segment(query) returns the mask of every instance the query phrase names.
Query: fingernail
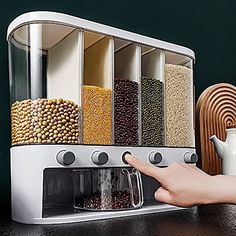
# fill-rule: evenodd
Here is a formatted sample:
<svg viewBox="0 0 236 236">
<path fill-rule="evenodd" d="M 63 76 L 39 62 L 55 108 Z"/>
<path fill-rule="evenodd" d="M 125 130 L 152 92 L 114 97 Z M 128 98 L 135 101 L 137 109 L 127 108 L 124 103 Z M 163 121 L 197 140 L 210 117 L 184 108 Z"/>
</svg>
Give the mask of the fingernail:
<svg viewBox="0 0 236 236">
<path fill-rule="evenodd" d="M 128 162 L 128 160 L 132 160 L 133 158 L 133 156 L 129 154 L 125 154 L 125 158 Z"/>
</svg>

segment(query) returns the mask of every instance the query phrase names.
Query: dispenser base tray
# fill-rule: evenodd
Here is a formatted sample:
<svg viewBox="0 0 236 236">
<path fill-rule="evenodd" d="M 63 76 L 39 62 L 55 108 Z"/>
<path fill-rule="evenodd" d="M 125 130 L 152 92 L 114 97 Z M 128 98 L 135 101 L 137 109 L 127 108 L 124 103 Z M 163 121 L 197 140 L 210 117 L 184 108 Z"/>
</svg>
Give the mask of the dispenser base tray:
<svg viewBox="0 0 236 236">
<path fill-rule="evenodd" d="M 74 213 L 71 214 L 55 215 L 49 217 L 41 218 L 33 218 L 31 222 L 27 222 L 28 224 L 54 224 L 71 223 L 89 221 L 95 220 L 99 220 L 113 218 L 123 217 L 139 215 L 150 214 L 174 210 L 179 210 L 188 209 L 165 204 L 157 204 L 159 205 L 154 205 L 144 206 L 141 208 L 133 210 L 116 211 L 102 212 L 81 211 Z M 14 220 L 19 222 L 19 220 L 17 219 L 12 219 Z M 26 223 L 26 222 L 22 222 L 22 223 Z"/>
</svg>

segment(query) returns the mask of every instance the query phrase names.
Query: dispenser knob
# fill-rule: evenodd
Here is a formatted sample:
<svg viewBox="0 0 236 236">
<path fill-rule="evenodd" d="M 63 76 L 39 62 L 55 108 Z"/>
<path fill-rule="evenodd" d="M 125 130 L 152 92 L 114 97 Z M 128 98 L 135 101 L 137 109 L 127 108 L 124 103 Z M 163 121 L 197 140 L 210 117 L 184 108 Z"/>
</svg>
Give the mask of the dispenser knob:
<svg viewBox="0 0 236 236">
<path fill-rule="evenodd" d="M 125 151 L 122 155 L 122 160 L 124 164 L 128 165 L 129 163 L 126 161 L 125 156 L 127 154 L 133 155 L 132 154 L 132 153 L 128 151 Z"/>
<path fill-rule="evenodd" d="M 75 160 L 75 155 L 74 153 L 70 151 L 63 150 L 58 153 L 56 159 L 57 157 L 57 160 L 61 165 L 66 166 L 73 164 Z"/>
<path fill-rule="evenodd" d="M 158 152 L 151 152 L 149 155 L 149 161 L 153 164 L 157 164 L 161 162 L 162 160 L 162 154 Z"/>
<path fill-rule="evenodd" d="M 196 163 L 198 161 L 198 157 L 196 153 L 192 153 L 186 152 L 184 155 L 184 161 L 187 163 Z"/>
<path fill-rule="evenodd" d="M 92 155 L 92 162 L 97 165 L 103 165 L 107 163 L 109 158 L 108 159 L 108 154 L 105 152 L 95 151 Z"/>
</svg>

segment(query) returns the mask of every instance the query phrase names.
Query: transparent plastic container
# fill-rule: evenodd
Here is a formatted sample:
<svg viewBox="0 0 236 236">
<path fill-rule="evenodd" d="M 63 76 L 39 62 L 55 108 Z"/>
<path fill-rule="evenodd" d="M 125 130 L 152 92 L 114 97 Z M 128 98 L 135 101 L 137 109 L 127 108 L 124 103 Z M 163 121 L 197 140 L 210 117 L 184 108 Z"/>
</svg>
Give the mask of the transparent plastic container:
<svg viewBox="0 0 236 236">
<path fill-rule="evenodd" d="M 193 69 L 193 63 L 192 59 L 186 56 L 168 52 L 166 52 L 165 59 L 165 92 L 166 106 L 165 110 L 166 124 L 166 146 L 183 147 L 195 147 L 194 114 L 195 114 L 194 99 Z"/>
<path fill-rule="evenodd" d="M 34 23 L 30 23 L 16 29 L 9 37 L 10 84 L 11 98 L 12 140 L 12 145 L 33 144 L 89 144 L 112 145 L 112 115 L 112 78 L 113 80 L 112 68 L 113 54 L 112 39 L 104 35 L 78 29 L 59 24 L 47 23 L 40 24 Z"/>
<path fill-rule="evenodd" d="M 140 145 L 140 125 L 141 127 L 140 120 L 140 66 L 141 50 L 140 46 L 134 43 L 124 40 L 120 40 L 116 39 L 114 42 L 114 50 L 115 48 L 114 61 L 115 74 L 114 83 L 114 145 L 127 145 L 136 146 Z"/>
<path fill-rule="evenodd" d="M 141 177 L 140 173 L 136 170 L 132 168 L 101 168 L 97 169 L 77 169 L 73 170 L 74 174 L 74 208 L 79 210 L 100 211 L 123 210 L 133 209 L 140 208 L 143 204 L 143 193 Z"/>
<path fill-rule="evenodd" d="M 111 145 L 113 141 L 112 132 L 112 119 L 113 115 L 112 110 L 113 105 L 112 100 L 112 85 L 113 73 L 112 75 L 113 42 L 111 38 L 100 34 L 84 31 L 84 71 L 82 95 L 83 119 L 83 144 L 92 144 Z"/>
<path fill-rule="evenodd" d="M 60 14 L 52 13 L 55 19 L 48 20 L 28 21 L 12 28 L 8 35 L 12 133 L 12 145 L 43 144 L 76 144 L 97 145 L 171 147 L 195 147 L 194 136 L 194 98 L 193 67 L 194 53 L 187 48 L 124 31 Z"/>
<path fill-rule="evenodd" d="M 77 144 L 82 143 L 81 116 L 81 88 L 76 84 L 81 84 L 82 75 L 79 65 L 81 61 L 81 56 L 77 56 L 75 49 L 82 41 L 81 32 L 70 27 L 51 24 L 29 24 L 19 28 L 11 35 L 9 45 L 10 71 L 11 107 L 12 131 L 12 145 L 25 144 L 39 144 L 43 143 L 52 144 L 56 143 Z M 55 34 L 51 34 L 52 29 Z M 77 69 L 70 70 L 72 67 Z M 75 40 L 78 39 L 76 45 Z"/>
<path fill-rule="evenodd" d="M 141 118 L 142 128 L 142 146 L 165 146 L 165 129 L 164 106 L 164 100 L 165 96 L 164 91 L 164 74 L 165 56 L 165 52 L 161 50 L 146 46 L 142 46 L 141 69 L 141 76 L 142 74 L 141 83 L 141 112 L 142 120 Z"/>
</svg>

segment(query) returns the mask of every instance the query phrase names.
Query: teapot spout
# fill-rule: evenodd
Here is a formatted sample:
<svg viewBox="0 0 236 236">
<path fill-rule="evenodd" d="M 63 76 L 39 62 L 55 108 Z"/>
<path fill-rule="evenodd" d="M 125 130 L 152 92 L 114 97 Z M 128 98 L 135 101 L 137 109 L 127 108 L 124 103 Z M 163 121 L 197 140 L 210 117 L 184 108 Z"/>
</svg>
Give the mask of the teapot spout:
<svg viewBox="0 0 236 236">
<path fill-rule="evenodd" d="M 224 150 L 225 150 L 227 144 L 216 137 L 216 135 L 214 135 L 210 137 L 209 140 L 213 142 L 215 146 L 216 150 L 217 153 L 220 158 L 223 159 L 224 154 Z"/>
</svg>

